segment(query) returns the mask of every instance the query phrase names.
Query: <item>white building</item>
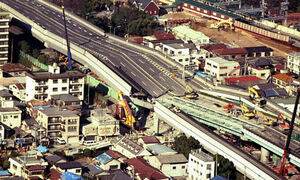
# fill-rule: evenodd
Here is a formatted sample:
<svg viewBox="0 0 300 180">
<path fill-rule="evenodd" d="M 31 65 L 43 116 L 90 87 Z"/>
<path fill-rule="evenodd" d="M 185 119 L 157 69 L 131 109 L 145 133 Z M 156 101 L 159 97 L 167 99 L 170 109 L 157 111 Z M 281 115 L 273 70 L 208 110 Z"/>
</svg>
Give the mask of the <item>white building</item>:
<svg viewBox="0 0 300 180">
<path fill-rule="evenodd" d="M 233 61 L 229 61 L 219 57 L 215 57 L 213 58 L 207 58 L 205 61 L 205 63 L 204 72 L 215 77 L 216 77 L 217 80 L 222 80 L 226 77 L 239 75 L 240 71 L 240 66 L 238 62 Z"/>
<path fill-rule="evenodd" d="M 190 154 L 189 153 L 189 158 L 187 170 L 188 176 L 190 180 L 209 180 L 214 177 L 215 171 L 215 163 L 212 156 L 201 151 L 201 149 L 197 149 L 199 150 L 192 150 Z"/>
<path fill-rule="evenodd" d="M 9 89 L 15 97 L 16 97 L 22 101 L 25 101 L 26 95 L 26 84 L 24 83 L 15 83 L 17 84 L 13 84 L 9 85 Z"/>
<path fill-rule="evenodd" d="M 294 52 L 287 55 L 287 68 L 292 72 L 296 74 L 300 74 L 300 52 Z"/>
<path fill-rule="evenodd" d="M 5 129 L 3 125 L 1 123 L 0 126 L 0 141 L 4 140 L 5 138 Z"/>
<path fill-rule="evenodd" d="M 3 11 L 1 12 L 0 13 L 0 64 L 4 64 L 7 63 L 8 59 L 9 37 L 9 23 L 10 19 L 9 12 L 5 12 Z"/>
<path fill-rule="evenodd" d="M 0 122 L 10 127 L 10 128 L 19 127 L 21 126 L 21 115 L 22 111 L 15 107 L 10 107 L 12 108 L 0 108 Z"/>
<path fill-rule="evenodd" d="M 49 72 L 30 72 L 26 73 L 26 101 L 33 100 L 31 99 L 47 100 L 51 99 L 52 94 L 53 95 L 66 94 L 70 94 L 82 100 L 84 99 L 84 81 L 85 74 L 83 74 L 78 71 L 73 70 L 71 71 L 61 72 L 59 67 L 54 65 L 49 67 Z"/>
<path fill-rule="evenodd" d="M 172 29 L 173 33 L 174 33 L 175 37 L 181 39 L 185 41 L 191 41 L 195 44 L 197 45 L 204 44 L 208 44 L 209 42 L 209 37 L 208 37 L 201 32 L 197 31 L 194 30 L 187 26 L 183 25 L 179 26 L 177 26 Z"/>
</svg>

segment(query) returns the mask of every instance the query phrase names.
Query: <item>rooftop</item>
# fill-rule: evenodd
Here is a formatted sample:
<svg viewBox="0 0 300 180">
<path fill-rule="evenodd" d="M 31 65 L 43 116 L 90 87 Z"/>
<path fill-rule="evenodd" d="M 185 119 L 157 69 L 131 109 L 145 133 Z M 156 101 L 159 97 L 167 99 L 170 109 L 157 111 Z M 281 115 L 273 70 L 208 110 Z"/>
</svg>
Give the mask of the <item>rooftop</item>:
<svg viewBox="0 0 300 180">
<path fill-rule="evenodd" d="M 172 153 L 176 154 L 177 152 L 170 148 L 164 145 L 156 144 L 154 145 L 152 145 L 148 146 L 148 149 L 153 153 L 158 155 L 166 153 Z"/>
<path fill-rule="evenodd" d="M 141 137 L 142 141 L 146 144 L 159 143 L 161 142 L 154 136 L 144 136 L 146 137 Z"/>
<path fill-rule="evenodd" d="M 154 37 L 158 40 L 165 40 L 176 39 L 175 36 L 171 33 L 161 33 L 157 34 L 154 34 Z"/>
<path fill-rule="evenodd" d="M 15 85 L 19 90 L 23 90 L 26 89 L 26 83 L 16 83 Z"/>
<path fill-rule="evenodd" d="M 113 150 L 108 150 L 107 149 L 106 154 L 117 160 L 118 159 L 123 157 L 124 159 L 125 157 L 125 156 L 118 152 Z"/>
<path fill-rule="evenodd" d="M 30 171 L 34 171 L 43 170 L 45 169 L 45 166 L 38 165 L 34 165 L 32 166 L 26 166 L 25 168 Z"/>
<path fill-rule="evenodd" d="M 256 47 L 245 47 L 245 49 L 246 49 L 248 53 L 253 53 L 268 52 L 272 52 L 273 50 L 274 49 L 264 46 L 258 46 Z"/>
<path fill-rule="evenodd" d="M 80 163 L 76 161 L 69 161 L 71 162 L 57 163 L 56 166 L 62 169 L 66 169 L 81 168 L 82 167 Z"/>
<path fill-rule="evenodd" d="M 3 65 L 0 67 L 4 72 L 16 72 L 23 71 L 27 71 L 30 70 L 21 64 L 17 63 L 7 63 Z"/>
<path fill-rule="evenodd" d="M 228 47 L 224 44 L 211 44 L 209 45 L 202 46 L 200 47 L 209 51 L 212 51 L 218 49 L 223 49 Z"/>
<path fill-rule="evenodd" d="M 223 58 L 219 57 L 214 57 L 212 58 L 207 58 L 207 59 L 216 63 L 225 65 L 226 63 L 226 65 L 230 64 L 234 64 L 239 65 L 239 63 L 235 61 L 229 61 Z"/>
<path fill-rule="evenodd" d="M 192 150 L 191 153 L 193 155 L 201 160 L 205 162 L 210 162 L 214 161 L 213 157 L 212 156 L 208 154 L 203 152 L 203 151 L 200 150 L 202 149 L 198 149 L 196 150 Z"/>
<path fill-rule="evenodd" d="M 98 166 L 94 164 L 90 164 L 88 165 L 83 169 L 92 176 L 95 176 L 105 171 Z"/>
<path fill-rule="evenodd" d="M 157 156 L 158 161 L 162 164 L 170 164 L 183 163 L 187 163 L 188 161 L 184 155 L 182 154 L 175 154 L 173 155 L 161 155 Z"/>
<path fill-rule="evenodd" d="M 30 72 L 26 72 L 26 76 L 28 76 L 32 78 L 32 79 L 39 80 L 57 79 L 66 78 L 80 78 L 85 77 L 85 74 L 82 73 L 76 70 L 72 70 L 70 71 L 66 71 L 59 74 L 54 74 L 46 71 Z"/>
<path fill-rule="evenodd" d="M 242 54 L 246 54 L 248 53 L 246 49 L 242 48 L 224 48 L 222 49 L 218 49 L 212 50 L 215 54 L 222 55 L 229 55 Z"/>
<path fill-rule="evenodd" d="M 113 160 L 113 158 L 104 152 L 105 153 L 103 153 L 95 158 L 97 159 L 97 160 L 103 164 L 105 164 Z"/>
<path fill-rule="evenodd" d="M 60 100 L 65 102 L 69 102 L 80 101 L 79 98 L 74 96 L 70 94 L 60 94 L 58 95 L 52 95 L 51 98 L 55 100 Z"/>
<path fill-rule="evenodd" d="M 287 82 L 292 82 L 293 80 L 294 79 L 290 76 L 286 74 L 280 73 L 278 74 L 272 76 L 272 77 L 281 81 L 285 82 L 289 83 Z"/>
<path fill-rule="evenodd" d="M 255 76 L 246 76 L 244 77 L 235 77 L 225 78 L 226 82 L 236 84 L 234 83 L 243 82 L 250 82 L 255 81 L 259 81 L 263 80 Z"/>
<path fill-rule="evenodd" d="M 18 108 L 14 107 L 12 108 L 0 108 L 0 112 L 21 112 Z"/>
<path fill-rule="evenodd" d="M 62 160 L 64 160 L 64 158 L 55 154 L 53 155 L 47 156 L 46 159 L 49 163 L 54 164 L 59 161 Z"/>
<path fill-rule="evenodd" d="M 203 38 L 210 38 L 208 37 L 201 32 L 197 31 L 196 31 L 185 25 L 180 25 L 182 26 L 177 26 L 173 28 L 173 31 L 176 32 L 176 31 L 180 33 L 185 35 L 186 36 L 191 38 L 195 40 Z"/>
<path fill-rule="evenodd" d="M 0 97 L 12 97 L 14 96 L 10 93 L 9 92 L 8 90 L 2 89 L 4 90 L 0 90 Z"/>
<path fill-rule="evenodd" d="M 134 142 L 128 139 L 125 136 L 120 139 L 122 140 L 120 140 L 115 144 L 117 144 L 127 150 L 133 154 L 137 155 L 142 151 L 145 149 Z"/>
<path fill-rule="evenodd" d="M 49 107 L 47 108 L 43 108 L 38 110 L 48 116 L 55 116 L 70 117 L 78 117 L 78 115 L 73 112 L 69 110 L 63 109 L 61 109 L 57 107 Z"/>
<path fill-rule="evenodd" d="M 293 52 L 288 54 L 289 56 L 300 57 L 300 52 Z"/>
<path fill-rule="evenodd" d="M 12 159 L 13 159 L 19 163 L 19 164 L 32 165 L 40 165 L 45 162 L 43 159 L 37 159 L 35 155 L 22 155 L 24 156 L 12 157 Z"/>
</svg>

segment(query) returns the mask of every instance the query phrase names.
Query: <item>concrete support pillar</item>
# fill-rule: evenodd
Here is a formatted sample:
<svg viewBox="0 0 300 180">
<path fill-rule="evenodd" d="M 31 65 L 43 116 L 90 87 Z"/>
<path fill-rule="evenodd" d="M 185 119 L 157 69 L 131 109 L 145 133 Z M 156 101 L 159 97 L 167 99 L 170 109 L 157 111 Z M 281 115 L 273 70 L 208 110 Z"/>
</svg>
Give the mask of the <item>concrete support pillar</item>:
<svg viewBox="0 0 300 180">
<path fill-rule="evenodd" d="M 157 134 L 159 134 L 159 125 L 160 121 L 158 117 L 157 113 L 154 112 L 153 116 L 154 120 L 154 132 Z"/>
<path fill-rule="evenodd" d="M 270 156 L 270 152 L 266 149 L 262 147 L 261 148 L 261 162 L 265 163 L 266 162 L 267 162 Z"/>
</svg>

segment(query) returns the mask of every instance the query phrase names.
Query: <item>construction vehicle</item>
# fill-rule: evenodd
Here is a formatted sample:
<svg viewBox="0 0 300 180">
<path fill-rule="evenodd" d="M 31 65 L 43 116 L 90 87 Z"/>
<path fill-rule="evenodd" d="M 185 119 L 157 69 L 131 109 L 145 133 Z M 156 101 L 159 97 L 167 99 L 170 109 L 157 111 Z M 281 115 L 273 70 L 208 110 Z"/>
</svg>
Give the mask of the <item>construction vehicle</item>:
<svg viewBox="0 0 300 180">
<path fill-rule="evenodd" d="M 60 55 L 62 56 L 59 56 L 58 60 L 60 61 L 58 62 L 62 62 L 65 66 L 68 64 L 68 57 L 64 55 Z"/>
<path fill-rule="evenodd" d="M 250 99 L 255 101 L 255 105 L 257 102 L 261 108 L 262 107 L 266 104 L 266 100 L 260 96 L 256 90 L 252 87 L 248 87 L 248 90 Z"/>
<path fill-rule="evenodd" d="M 250 111 L 247 106 L 243 105 L 241 105 L 241 110 L 243 115 L 248 118 L 250 119 L 255 118 L 255 110 L 251 112 Z"/>
<path fill-rule="evenodd" d="M 233 113 L 234 108 L 234 104 L 232 103 L 228 103 L 228 105 L 227 106 L 223 106 L 223 108 L 227 110 L 228 113 Z"/>
<path fill-rule="evenodd" d="M 65 11 L 64 6 L 60 7 L 62 8 L 63 17 L 64 25 L 65 33 L 65 37 L 67 45 L 67 58 L 68 60 L 64 62 L 69 70 L 73 69 L 72 68 L 71 56 L 70 45 L 68 37 L 67 25 L 66 22 Z"/>
<path fill-rule="evenodd" d="M 289 129 L 290 129 L 290 128 L 289 124 L 285 121 L 285 119 L 281 113 L 279 113 L 278 116 L 278 120 L 281 120 L 281 125 L 280 123 L 279 128 L 284 131 L 285 131 Z"/>
<path fill-rule="evenodd" d="M 198 96 L 197 92 L 193 90 L 190 86 L 186 85 L 185 88 L 185 97 L 189 99 L 194 99 L 198 97 Z"/>
<path fill-rule="evenodd" d="M 213 29 L 218 29 L 218 31 L 221 29 L 225 29 L 226 25 L 225 27 L 226 24 L 229 25 L 229 26 L 231 30 L 235 30 L 235 28 L 232 21 L 228 20 L 222 20 L 214 24 L 209 25 L 211 26 L 209 27 Z"/>
<path fill-rule="evenodd" d="M 257 110 L 256 115 L 259 117 L 257 117 L 259 120 L 260 116 L 263 120 L 263 122 L 262 122 L 264 125 L 273 126 L 277 123 L 275 122 L 274 121 L 267 118 L 262 112 L 258 111 Z"/>
<path fill-rule="evenodd" d="M 131 128 L 134 128 L 134 125 L 136 121 L 134 115 L 133 117 L 132 112 L 128 104 L 127 100 L 123 97 L 123 93 L 122 91 L 118 91 L 118 97 L 121 102 L 123 106 L 126 118 L 125 119 L 125 124 Z"/>
</svg>

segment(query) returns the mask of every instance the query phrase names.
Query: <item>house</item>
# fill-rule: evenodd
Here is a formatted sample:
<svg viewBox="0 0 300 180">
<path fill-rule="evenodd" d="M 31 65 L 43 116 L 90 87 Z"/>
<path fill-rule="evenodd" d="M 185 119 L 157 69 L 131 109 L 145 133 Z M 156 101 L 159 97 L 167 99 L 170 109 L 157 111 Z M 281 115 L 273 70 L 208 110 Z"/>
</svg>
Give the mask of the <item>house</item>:
<svg viewBox="0 0 300 180">
<path fill-rule="evenodd" d="M 121 165 L 121 162 L 117 160 L 116 160 L 112 157 L 106 153 L 105 152 L 100 155 L 96 157 L 97 163 L 97 164 L 101 169 L 105 170 L 109 170 L 120 169 Z"/>
<path fill-rule="evenodd" d="M 127 174 L 121 170 L 119 169 L 115 170 L 112 170 L 108 172 L 105 173 L 107 174 L 101 174 L 97 177 L 102 180 L 102 179 L 105 180 L 132 180 L 132 178 Z"/>
<path fill-rule="evenodd" d="M 26 95 L 26 84 L 24 83 L 15 83 L 17 84 L 13 84 L 9 85 L 9 89 L 15 97 L 16 97 L 22 101 L 26 102 L 25 101 Z"/>
<path fill-rule="evenodd" d="M 30 155 L 26 154 L 21 156 L 15 157 L 11 157 L 9 158 L 10 166 L 9 171 L 12 175 L 24 177 L 25 179 L 29 179 L 32 176 L 37 176 L 41 178 L 43 177 L 43 173 L 48 163 L 43 160 L 43 159 L 38 157 L 35 155 Z"/>
<path fill-rule="evenodd" d="M 159 9 L 160 9 L 156 3 L 155 1 L 151 0 L 129 0 L 129 1 L 131 4 L 132 5 L 138 9 L 145 12 L 146 13 L 150 14 L 151 15 L 159 15 Z"/>
<path fill-rule="evenodd" d="M 169 40 L 144 40 L 144 44 L 149 47 L 157 50 L 162 52 L 163 50 L 163 44 L 183 44 L 184 42 L 184 41 L 180 39 L 176 39 L 172 40 L 173 39 Z"/>
<path fill-rule="evenodd" d="M 133 176 L 137 177 L 137 179 L 147 179 L 152 180 L 150 179 L 161 180 L 165 180 L 169 179 L 169 178 L 157 169 L 148 164 L 145 159 L 141 158 L 133 158 L 125 161 L 125 162 L 128 166 L 127 170 L 130 175 Z"/>
<path fill-rule="evenodd" d="M 247 54 L 247 50 L 243 48 L 229 48 L 227 47 L 225 48 L 212 50 L 212 52 L 216 55 L 221 57 L 225 59 L 232 60 L 243 58 L 245 58 Z"/>
<path fill-rule="evenodd" d="M 79 106 L 83 103 L 82 102 L 79 98 L 74 96 L 70 94 L 58 94 L 56 95 L 52 95 L 51 97 L 51 101 L 52 103 L 51 104 L 58 106 Z"/>
<path fill-rule="evenodd" d="M 132 158 L 139 157 L 148 156 L 152 154 L 149 152 L 141 146 L 123 136 L 124 137 L 119 138 L 119 140 L 112 146 L 112 150 L 118 151 L 118 152 L 122 154 L 128 158 Z"/>
<path fill-rule="evenodd" d="M 273 56 L 273 49 L 271 48 L 269 48 L 265 46 L 259 46 L 255 47 L 244 47 L 247 51 L 247 57 L 262 57 Z"/>
<path fill-rule="evenodd" d="M 1 68 L 2 70 L 4 74 L 4 75 L 12 77 L 25 76 L 25 73 L 30 70 L 21 64 L 17 63 L 7 63 L 0 66 L 0 70 Z"/>
<path fill-rule="evenodd" d="M 255 76 L 245 76 L 241 77 L 233 77 L 225 78 L 225 85 L 232 85 L 243 88 L 244 89 L 249 89 L 247 88 L 258 84 L 262 84 L 266 83 L 266 80 L 264 80 Z"/>
<path fill-rule="evenodd" d="M 8 90 L 4 89 L 2 90 L 0 90 L 0 100 L 2 103 L 1 102 L 1 107 L 3 107 L 3 102 L 6 101 L 12 101 L 13 99 L 13 95 L 11 93 L 10 94 Z"/>
<path fill-rule="evenodd" d="M 76 70 L 62 72 L 61 69 L 54 64 L 53 66 L 49 66 L 49 72 L 26 72 L 26 101 L 29 101 L 33 99 L 42 100 L 50 100 L 53 95 L 66 94 L 70 94 L 82 100 L 84 99 L 84 88 L 85 74 L 82 73 Z"/>
<path fill-rule="evenodd" d="M 10 127 L 11 128 L 20 127 L 21 125 L 21 115 L 22 111 L 15 107 L 7 107 L 3 108 L 0 108 L 0 122 Z"/>
<path fill-rule="evenodd" d="M 145 149 L 146 148 L 151 145 L 155 144 L 159 144 L 161 142 L 154 136 L 144 136 L 146 137 L 142 137 L 138 139 L 138 144 L 142 145 Z"/>
<path fill-rule="evenodd" d="M 174 32 L 175 37 L 181 39 L 185 41 L 191 41 L 196 45 L 204 44 L 208 44 L 209 42 L 209 37 L 208 37 L 201 32 L 197 31 L 194 30 L 187 26 L 183 25 L 179 26 L 177 26 L 173 28 L 172 27 L 173 34 Z"/>
<path fill-rule="evenodd" d="M 147 150 L 149 150 L 152 154 L 160 156 L 158 155 L 172 155 L 177 154 L 177 152 L 170 148 L 165 145 L 158 144 L 154 144 L 152 145 L 148 145 Z"/>
<path fill-rule="evenodd" d="M 49 180 L 60 180 L 61 174 L 58 170 L 51 168 L 50 171 L 49 176 Z"/>
<path fill-rule="evenodd" d="M 154 33 L 154 37 L 157 39 L 155 40 L 173 40 L 177 38 L 171 33 L 157 33 L 155 35 Z"/>
<path fill-rule="evenodd" d="M 54 164 L 53 168 L 57 170 L 58 172 L 62 174 L 68 171 L 69 172 L 73 173 L 77 175 L 81 176 L 82 172 L 82 167 L 80 163 L 75 161 L 71 161 L 67 162 L 63 162 Z"/>
<path fill-rule="evenodd" d="M 40 125 L 46 129 L 46 135 L 52 139 L 52 140 L 56 140 L 58 137 L 62 137 L 67 143 L 75 143 L 79 142 L 79 125 L 80 117 L 72 111 L 60 108 L 52 107 L 48 107 L 50 108 L 43 108 L 38 110 L 38 115 L 36 119 L 36 120 Z"/>
<path fill-rule="evenodd" d="M 104 175 L 108 175 L 110 174 L 106 171 L 102 169 L 98 166 L 94 164 L 90 164 L 86 166 L 84 166 L 82 172 L 83 170 L 83 176 L 86 177 L 91 178 L 89 179 L 97 178 L 101 178 L 98 176 Z"/>
<path fill-rule="evenodd" d="M 59 163 L 63 163 L 67 162 L 64 158 L 55 154 L 53 155 L 49 155 L 44 158 L 48 161 L 48 162 L 50 165 L 54 165 Z"/>
<path fill-rule="evenodd" d="M 292 85 L 293 79 L 290 75 L 281 73 L 277 74 L 276 74 L 272 76 L 272 83 L 276 85 L 277 87 L 284 88 L 287 92 L 289 95 L 293 95 L 292 89 L 293 89 Z"/>
<path fill-rule="evenodd" d="M 112 150 L 111 151 L 110 149 L 105 152 L 105 153 L 110 156 L 114 159 L 120 161 L 122 163 L 124 163 L 124 160 L 128 159 L 123 155 L 120 153 L 116 151 Z"/>
<path fill-rule="evenodd" d="M 215 173 L 215 162 L 213 158 L 213 157 L 208 154 L 200 150 L 202 149 L 198 149 L 196 150 L 192 150 L 190 154 L 189 153 L 189 158 L 187 171 L 189 179 L 194 180 L 199 180 L 197 179 L 205 180 L 209 180 L 214 177 Z"/>
<path fill-rule="evenodd" d="M 240 73 L 240 66 L 238 62 L 233 61 L 229 61 L 219 57 L 216 57 L 212 58 L 207 58 L 205 62 L 204 72 L 214 77 L 218 80 L 222 80 L 226 77 L 233 76 L 238 76 Z"/>
<path fill-rule="evenodd" d="M 294 53 L 289 53 L 287 56 L 287 61 L 286 66 L 290 71 L 291 72 L 292 72 L 296 74 L 300 74 L 300 52 L 292 52 Z"/>
<path fill-rule="evenodd" d="M 165 174 L 165 175 L 175 177 L 184 176 L 188 175 L 186 173 L 188 159 L 187 161 L 186 157 L 182 154 L 174 154 L 172 155 L 165 155 L 151 156 L 149 157 L 149 161 L 150 165 L 158 169 Z"/>
<path fill-rule="evenodd" d="M 262 79 L 267 79 L 271 77 L 271 75 L 274 71 L 273 61 L 270 59 L 265 58 L 261 57 L 262 58 L 259 58 L 255 61 L 253 63 L 249 63 L 248 70 L 249 74 L 253 76 L 256 76 Z"/>
</svg>

